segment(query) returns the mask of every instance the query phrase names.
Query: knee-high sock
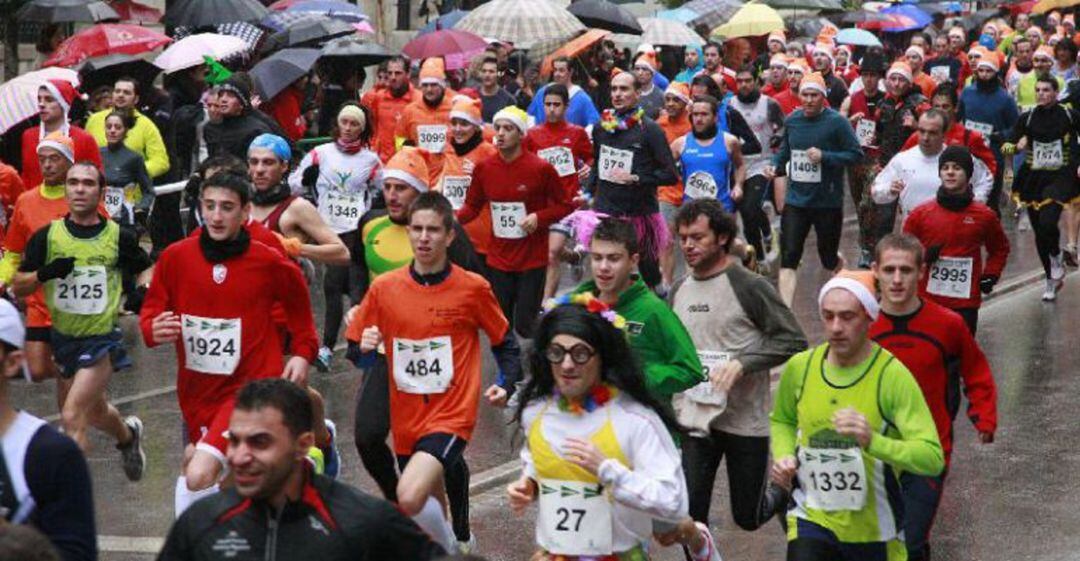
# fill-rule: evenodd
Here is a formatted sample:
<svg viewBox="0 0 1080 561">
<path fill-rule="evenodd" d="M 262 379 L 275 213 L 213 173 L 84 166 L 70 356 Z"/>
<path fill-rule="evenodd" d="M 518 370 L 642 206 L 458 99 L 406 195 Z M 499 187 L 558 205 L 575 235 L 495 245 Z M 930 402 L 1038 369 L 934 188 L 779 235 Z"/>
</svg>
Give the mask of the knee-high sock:
<svg viewBox="0 0 1080 561">
<path fill-rule="evenodd" d="M 437 500 L 429 496 L 421 511 L 412 518 L 417 524 L 448 552 L 453 550 L 456 540 L 453 530 L 443 513 L 443 509 Z"/>
<path fill-rule="evenodd" d="M 216 484 L 206 489 L 192 491 L 188 488 L 187 481 L 185 476 L 180 476 L 177 480 L 175 491 L 175 515 L 177 519 L 187 508 L 202 498 L 215 494 L 219 491 L 219 485 Z"/>
</svg>

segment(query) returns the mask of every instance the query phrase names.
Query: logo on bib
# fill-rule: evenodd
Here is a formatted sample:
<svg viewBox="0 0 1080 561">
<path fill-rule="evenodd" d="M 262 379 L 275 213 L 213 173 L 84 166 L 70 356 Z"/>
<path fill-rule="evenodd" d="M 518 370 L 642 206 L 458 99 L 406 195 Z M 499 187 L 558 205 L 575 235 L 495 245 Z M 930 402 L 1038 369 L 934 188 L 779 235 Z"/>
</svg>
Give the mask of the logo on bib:
<svg viewBox="0 0 1080 561">
<path fill-rule="evenodd" d="M 222 264 L 215 264 L 212 270 L 212 278 L 216 284 L 222 284 L 226 280 L 227 272 L 227 267 Z"/>
</svg>

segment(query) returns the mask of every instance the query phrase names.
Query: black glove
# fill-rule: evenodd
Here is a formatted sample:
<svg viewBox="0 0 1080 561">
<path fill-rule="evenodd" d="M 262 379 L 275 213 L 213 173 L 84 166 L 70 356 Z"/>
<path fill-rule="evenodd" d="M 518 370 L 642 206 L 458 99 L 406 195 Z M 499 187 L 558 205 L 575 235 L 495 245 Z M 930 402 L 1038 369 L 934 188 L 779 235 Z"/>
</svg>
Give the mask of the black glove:
<svg viewBox="0 0 1080 561">
<path fill-rule="evenodd" d="M 927 248 L 925 256 L 925 261 L 927 265 L 932 265 L 940 258 L 940 254 L 942 249 L 942 245 L 934 245 Z"/>
<path fill-rule="evenodd" d="M 38 269 L 36 275 L 39 282 L 44 283 L 53 279 L 60 279 L 65 277 L 73 271 L 75 262 L 75 257 L 66 257 L 62 258 L 57 258 Z"/>
<path fill-rule="evenodd" d="M 313 188 L 316 184 L 320 173 L 320 164 L 314 164 L 305 169 L 302 175 L 302 185 L 309 188 Z"/>
<path fill-rule="evenodd" d="M 779 148 L 782 142 L 783 138 L 781 135 L 774 135 L 770 140 L 769 147 L 774 150 Z"/>
<path fill-rule="evenodd" d="M 979 283 L 980 289 L 983 294 L 990 294 L 998 281 L 998 277 L 993 275 L 983 275 L 980 279 Z"/>
</svg>

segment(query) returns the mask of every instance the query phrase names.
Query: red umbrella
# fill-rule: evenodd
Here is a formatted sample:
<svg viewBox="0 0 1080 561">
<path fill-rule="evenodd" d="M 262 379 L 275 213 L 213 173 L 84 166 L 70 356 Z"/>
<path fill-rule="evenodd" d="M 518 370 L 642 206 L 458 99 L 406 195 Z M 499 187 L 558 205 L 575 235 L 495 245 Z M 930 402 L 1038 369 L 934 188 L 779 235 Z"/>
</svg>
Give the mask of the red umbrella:
<svg viewBox="0 0 1080 561">
<path fill-rule="evenodd" d="M 159 32 L 138 25 L 126 24 L 98 24 L 76 33 L 61 43 L 51 57 L 45 61 L 44 66 L 74 66 L 88 58 L 113 54 L 121 54 L 138 55 L 160 47 L 172 42 L 171 38 Z"/>
<path fill-rule="evenodd" d="M 133 0 L 114 0 L 108 3 L 120 16 L 120 21 L 144 24 L 149 23 L 158 23 L 163 15 L 161 11 L 150 6 L 136 2 Z"/>
<path fill-rule="evenodd" d="M 469 59 L 481 53 L 487 46 L 487 42 L 480 36 L 464 31 L 453 29 L 448 29 L 428 33 L 414 39 L 401 48 L 404 54 L 415 60 L 433 57 L 444 57 L 447 69 L 455 69 L 467 67 Z"/>
<path fill-rule="evenodd" d="M 277 1 L 269 5 L 268 9 L 272 11 L 283 11 L 289 8 L 293 5 L 302 0 L 277 0 Z"/>
</svg>

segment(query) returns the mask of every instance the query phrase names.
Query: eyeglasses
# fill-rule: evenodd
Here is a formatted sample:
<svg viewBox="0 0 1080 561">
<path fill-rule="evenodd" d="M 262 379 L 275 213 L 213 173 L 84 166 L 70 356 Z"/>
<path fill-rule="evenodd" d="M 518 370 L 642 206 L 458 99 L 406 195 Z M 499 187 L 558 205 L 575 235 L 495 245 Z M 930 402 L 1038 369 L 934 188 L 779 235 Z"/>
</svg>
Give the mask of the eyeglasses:
<svg viewBox="0 0 1080 561">
<path fill-rule="evenodd" d="M 552 343 L 546 349 L 544 355 L 551 364 L 561 364 L 568 353 L 573 363 L 580 366 L 589 362 L 597 352 L 583 343 L 579 343 L 568 349 L 556 343 Z"/>
</svg>

